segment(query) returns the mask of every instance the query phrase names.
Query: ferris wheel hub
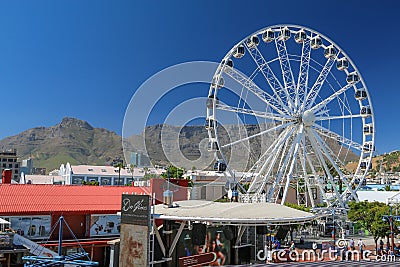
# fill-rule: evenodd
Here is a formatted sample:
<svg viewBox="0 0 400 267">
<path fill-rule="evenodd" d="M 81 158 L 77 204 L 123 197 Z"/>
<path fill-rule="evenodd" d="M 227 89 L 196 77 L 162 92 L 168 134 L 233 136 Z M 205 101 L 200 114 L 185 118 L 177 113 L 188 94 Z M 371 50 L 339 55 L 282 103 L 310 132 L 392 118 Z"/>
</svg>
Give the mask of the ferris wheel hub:
<svg viewBox="0 0 400 267">
<path fill-rule="evenodd" d="M 314 112 L 312 110 L 308 110 L 304 112 L 302 116 L 302 121 L 304 125 L 304 126 L 308 127 L 312 126 L 315 122 L 316 118 Z"/>
</svg>

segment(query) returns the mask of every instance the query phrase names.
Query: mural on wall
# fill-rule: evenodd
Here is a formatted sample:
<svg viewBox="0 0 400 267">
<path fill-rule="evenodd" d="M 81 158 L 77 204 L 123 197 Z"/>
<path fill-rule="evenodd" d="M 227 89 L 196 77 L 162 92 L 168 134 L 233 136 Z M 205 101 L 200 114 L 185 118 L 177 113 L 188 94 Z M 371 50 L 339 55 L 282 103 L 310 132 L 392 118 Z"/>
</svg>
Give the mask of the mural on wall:
<svg viewBox="0 0 400 267">
<path fill-rule="evenodd" d="M 11 228 L 17 231 L 19 235 L 32 238 L 39 237 L 47 237 L 50 235 L 51 225 L 51 216 L 33 216 L 31 217 L 10 217 L 8 218 L 11 224 Z"/>
<path fill-rule="evenodd" d="M 90 236 L 107 235 L 119 235 L 120 233 L 121 221 L 121 217 L 118 215 L 92 215 L 91 218 Z"/>
</svg>

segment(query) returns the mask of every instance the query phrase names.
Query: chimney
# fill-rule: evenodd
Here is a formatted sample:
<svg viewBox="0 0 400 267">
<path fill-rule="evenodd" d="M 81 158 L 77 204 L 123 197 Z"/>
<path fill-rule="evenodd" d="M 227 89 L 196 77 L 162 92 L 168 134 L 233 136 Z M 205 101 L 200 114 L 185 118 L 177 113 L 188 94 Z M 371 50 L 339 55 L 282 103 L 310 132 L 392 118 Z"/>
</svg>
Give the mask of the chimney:
<svg viewBox="0 0 400 267">
<path fill-rule="evenodd" d="M 5 184 L 11 184 L 12 170 L 10 169 L 4 169 L 2 172 L 2 183 Z"/>
</svg>

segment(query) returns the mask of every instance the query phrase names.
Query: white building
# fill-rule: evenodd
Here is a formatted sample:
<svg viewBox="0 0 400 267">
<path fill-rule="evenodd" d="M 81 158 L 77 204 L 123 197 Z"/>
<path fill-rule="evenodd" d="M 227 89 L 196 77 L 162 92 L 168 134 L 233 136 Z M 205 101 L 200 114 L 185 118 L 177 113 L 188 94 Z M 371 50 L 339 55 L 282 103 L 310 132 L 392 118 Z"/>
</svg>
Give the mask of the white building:
<svg viewBox="0 0 400 267">
<path fill-rule="evenodd" d="M 84 181 L 89 183 L 92 182 L 97 182 L 101 185 L 129 185 L 136 181 L 142 181 L 146 173 L 151 174 L 160 175 L 164 170 L 160 169 L 148 168 L 133 168 L 133 174 L 129 168 L 121 168 L 120 174 L 118 168 L 111 166 L 78 165 L 70 165 L 70 162 L 65 165 L 65 167 L 63 163 L 60 167 L 59 174 L 65 182 L 65 184 L 82 184 Z"/>
<path fill-rule="evenodd" d="M 214 200 L 219 199 L 226 194 L 225 185 L 226 187 L 226 179 L 223 173 L 219 173 L 214 171 L 188 171 L 186 175 L 188 177 L 192 180 L 193 184 L 190 195 L 190 199 L 197 200 Z"/>
</svg>

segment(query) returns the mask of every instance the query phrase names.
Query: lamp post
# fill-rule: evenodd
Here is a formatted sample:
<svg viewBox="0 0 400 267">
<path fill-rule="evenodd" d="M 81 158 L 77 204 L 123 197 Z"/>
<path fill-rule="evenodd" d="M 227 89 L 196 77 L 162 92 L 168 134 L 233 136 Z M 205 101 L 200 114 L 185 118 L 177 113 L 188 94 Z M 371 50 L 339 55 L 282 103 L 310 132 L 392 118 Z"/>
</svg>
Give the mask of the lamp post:
<svg viewBox="0 0 400 267">
<path fill-rule="evenodd" d="M 332 219 L 333 227 L 332 232 L 333 244 L 334 250 L 335 248 L 335 210 L 333 207 L 332 212 Z"/>
<path fill-rule="evenodd" d="M 394 216 L 392 214 L 392 207 L 390 204 L 390 211 L 389 215 L 383 215 L 382 219 L 385 221 L 388 221 L 390 226 L 391 243 L 391 248 L 394 253 L 394 239 L 393 222 Z M 398 217 L 400 216 L 395 216 L 396 218 L 394 219 L 398 220 L 399 219 Z"/>
</svg>

